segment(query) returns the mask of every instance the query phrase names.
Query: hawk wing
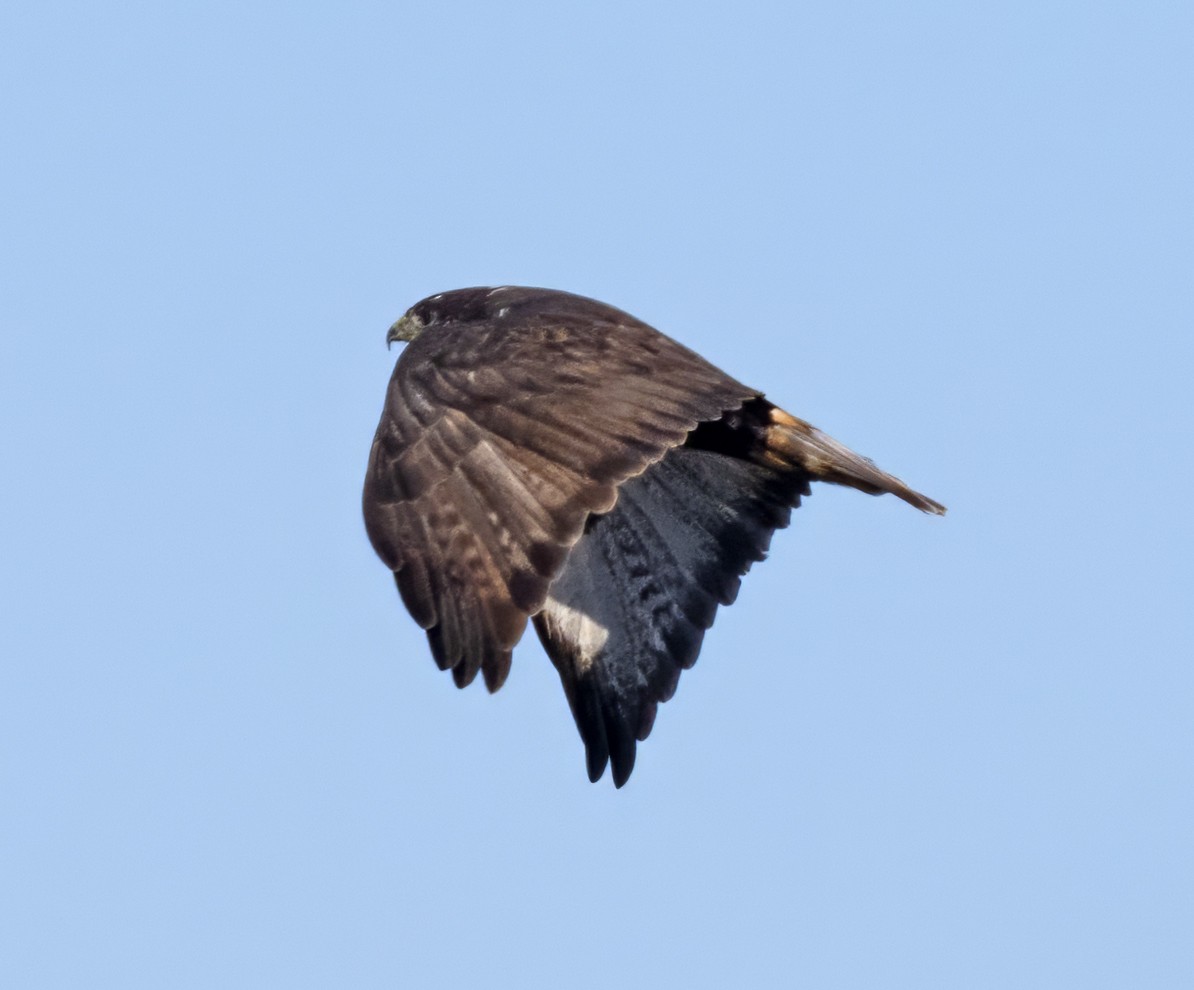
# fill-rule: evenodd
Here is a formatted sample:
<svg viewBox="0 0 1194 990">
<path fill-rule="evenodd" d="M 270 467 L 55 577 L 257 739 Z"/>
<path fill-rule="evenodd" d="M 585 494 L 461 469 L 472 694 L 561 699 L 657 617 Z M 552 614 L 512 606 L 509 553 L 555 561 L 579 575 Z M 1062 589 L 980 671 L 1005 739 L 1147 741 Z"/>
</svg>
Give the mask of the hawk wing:
<svg viewBox="0 0 1194 990">
<path fill-rule="evenodd" d="M 733 603 L 742 577 L 754 561 L 764 558 L 773 530 L 787 526 L 791 509 L 809 489 L 803 472 L 784 472 L 691 444 L 671 449 L 657 465 L 623 484 L 614 510 L 593 520 L 585 538 L 576 546 L 552 587 L 545 606 L 534 618 L 537 632 L 557 668 L 586 749 L 589 778 L 596 782 L 611 761 L 615 786 L 622 787 L 633 769 L 637 742 L 645 739 L 652 728 L 658 704 L 673 696 L 682 669 L 692 666 L 718 606 Z"/>
<path fill-rule="evenodd" d="M 365 522 L 373 547 L 393 571 L 405 606 L 427 634 L 435 661 L 463 687 L 481 671 L 490 690 L 500 688 L 528 617 L 543 608 L 550 588 L 591 516 L 610 512 L 619 498 L 618 487 L 679 446 L 698 423 L 717 419 L 757 395 L 675 341 L 615 308 L 565 293 L 505 288 L 464 290 L 423 301 L 428 327 L 409 344 L 396 365 L 370 456 L 364 493 Z"/>
</svg>

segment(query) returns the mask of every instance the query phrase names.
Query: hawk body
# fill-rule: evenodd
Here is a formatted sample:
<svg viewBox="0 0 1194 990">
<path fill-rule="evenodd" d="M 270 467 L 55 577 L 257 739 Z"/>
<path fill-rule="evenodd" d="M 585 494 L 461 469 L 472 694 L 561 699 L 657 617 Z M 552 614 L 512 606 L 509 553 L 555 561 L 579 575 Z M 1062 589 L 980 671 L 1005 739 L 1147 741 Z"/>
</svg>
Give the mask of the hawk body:
<svg viewBox="0 0 1194 990">
<path fill-rule="evenodd" d="M 529 617 L 557 670 L 586 748 L 589 777 L 596 781 L 611 762 L 615 784 L 623 785 L 633 767 L 636 746 L 651 730 L 658 704 L 672 696 L 681 670 L 693 664 L 718 605 L 733 602 L 742 574 L 765 555 L 773 530 L 784 527 L 812 479 L 844 484 L 872 493 L 891 492 L 928 512 L 945 511 L 804 422 L 791 417 L 690 350 L 622 311 L 583 297 L 542 289 L 502 287 L 457 290 L 424 299 L 393 326 L 389 339 L 410 341 L 395 368 L 371 452 L 364 492 L 365 525 L 376 552 L 394 573 L 403 603 L 427 633 L 434 660 L 463 688 L 480 673 L 491 691 L 500 688 Z"/>
</svg>

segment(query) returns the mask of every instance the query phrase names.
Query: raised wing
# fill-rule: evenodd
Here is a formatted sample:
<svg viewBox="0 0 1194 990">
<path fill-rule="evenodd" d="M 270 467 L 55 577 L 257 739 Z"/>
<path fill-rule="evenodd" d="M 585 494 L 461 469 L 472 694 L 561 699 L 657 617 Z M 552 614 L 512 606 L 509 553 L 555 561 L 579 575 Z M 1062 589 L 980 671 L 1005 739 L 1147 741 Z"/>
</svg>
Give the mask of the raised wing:
<svg viewBox="0 0 1194 990">
<path fill-rule="evenodd" d="M 592 515 L 610 512 L 620 485 L 681 443 L 700 421 L 716 419 L 757 395 L 681 345 L 616 309 L 570 294 L 537 292 L 525 302 L 517 294 L 537 290 L 461 290 L 488 295 L 474 317 L 432 323 L 406 348 L 395 369 L 371 452 L 364 494 L 365 525 L 376 551 L 393 571 L 406 608 L 426 631 L 435 660 L 463 687 L 481 671 L 490 690 L 498 689 L 509 671 L 511 652 L 525 629 L 527 617 L 543 607 L 549 588 Z M 512 293 L 495 301 L 494 292 Z"/>
</svg>

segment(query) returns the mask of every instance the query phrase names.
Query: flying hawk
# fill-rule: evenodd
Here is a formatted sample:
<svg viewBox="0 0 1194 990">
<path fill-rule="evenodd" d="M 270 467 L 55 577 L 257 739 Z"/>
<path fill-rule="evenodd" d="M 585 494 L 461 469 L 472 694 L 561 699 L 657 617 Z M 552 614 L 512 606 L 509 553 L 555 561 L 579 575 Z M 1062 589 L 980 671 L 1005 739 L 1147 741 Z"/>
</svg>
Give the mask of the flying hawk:
<svg viewBox="0 0 1194 990">
<path fill-rule="evenodd" d="M 392 571 L 407 611 L 426 632 L 434 659 L 463 688 L 480 673 L 490 692 L 501 687 L 529 617 L 557 670 L 586 750 L 588 775 L 595 783 L 611 763 L 615 786 L 622 787 L 635 765 L 636 744 L 651 732 L 658 704 L 672 698 L 682 669 L 692 666 L 718 606 L 734 602 L 743 573 L 765 556 L 773 531 L 784 527 L 813 480 L 852 487 L 870 494 L 892 493 L 922 511 L 942 515 L 946 510 L 809 424 L 785 412 L 674 340 L 619 309 L 576 295 L 535 287 L 469 288 L 433 295 L 414 306 L 391 327 L 386 340 L 408 342 L 396 365 L 370 455 L 363 498 L 366 528 L 375 551 Z"/>
</svg>

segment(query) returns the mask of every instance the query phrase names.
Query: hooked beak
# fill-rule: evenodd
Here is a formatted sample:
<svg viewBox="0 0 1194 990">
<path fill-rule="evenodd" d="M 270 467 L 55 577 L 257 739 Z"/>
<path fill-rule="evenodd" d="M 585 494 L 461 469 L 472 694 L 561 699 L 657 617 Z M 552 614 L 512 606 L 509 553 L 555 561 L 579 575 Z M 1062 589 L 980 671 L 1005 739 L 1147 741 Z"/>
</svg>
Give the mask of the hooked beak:
<svg viewBox="0 0 1194 990">
<path fill-rule="evenodd" d="M 424 325 L 417 315 L 407 313 L 399 319 L 390 327 L 386 338 L 388 350 L 394 341 L 402 342 L 411 342 L 423 331 Z"/>
</svg>

